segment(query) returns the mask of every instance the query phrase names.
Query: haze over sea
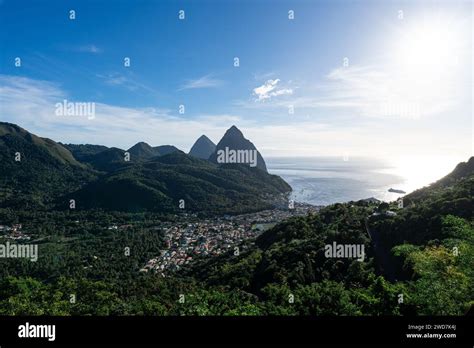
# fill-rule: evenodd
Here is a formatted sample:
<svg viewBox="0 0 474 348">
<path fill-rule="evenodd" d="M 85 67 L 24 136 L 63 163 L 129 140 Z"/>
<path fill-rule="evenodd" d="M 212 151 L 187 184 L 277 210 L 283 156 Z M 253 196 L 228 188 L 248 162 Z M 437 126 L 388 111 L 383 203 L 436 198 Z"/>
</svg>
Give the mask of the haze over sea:
<svg viewBox="0 0 474 348">
<path fill-rule="evenodd" d="M 293 187 L 292 199 L 298 202 L 304 202 L 316 205 L 326 205 L 339 202 L 344 202 L 372 197 L 386 201 L 392 201 L 403 195 L 388 192 L 388 188 L 400 189 L 408 193 L 416 189 L 429 184 L 447 174 L 454 167 L 446 168 L 440 172 L 429 171 L 420 174 L 420 169 L 415 165 L 401 165 L 373 158 L 351 157 L 345 161 L 343 157 L 268 157 L 266 161 L 269 172 L 280 176 Z"/>
</svg>

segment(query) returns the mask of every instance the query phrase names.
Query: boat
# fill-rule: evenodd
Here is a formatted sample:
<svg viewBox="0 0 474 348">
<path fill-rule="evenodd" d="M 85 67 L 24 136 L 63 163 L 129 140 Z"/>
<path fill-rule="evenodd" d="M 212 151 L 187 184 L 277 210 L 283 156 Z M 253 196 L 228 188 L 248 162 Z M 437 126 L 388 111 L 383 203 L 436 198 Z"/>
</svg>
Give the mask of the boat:
<svg viewBox="0 0 474 348">
<path fill-rule="evenodd" d="M 404 191 L 403 190 L 390 188 L 389 190 L 388 188 L 388 192 L 403 194 L 407 193 Z"/>
</svg>

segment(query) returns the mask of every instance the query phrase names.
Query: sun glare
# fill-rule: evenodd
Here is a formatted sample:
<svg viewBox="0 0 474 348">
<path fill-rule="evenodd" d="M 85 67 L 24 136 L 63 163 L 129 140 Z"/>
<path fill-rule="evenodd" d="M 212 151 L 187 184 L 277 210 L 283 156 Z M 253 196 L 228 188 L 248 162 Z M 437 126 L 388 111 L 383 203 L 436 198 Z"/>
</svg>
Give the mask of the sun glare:
<svg viewBox="0 0 474 348">
<path fill-rule="evenodd" d="M 459 24 L 452 20 L 437 18 L 425 19 L 420 23 L 415 23 L 404 28 L 398 43 L 398 61 L 402 67 L 419 69 L 423 71 L 428 69 L 431 72 L 439 73 L 441 68 L 448 66 L 455 66 L 459 60 L 459 51 L 462 46 L 462 34 L 458 29 Z"/>
<path fill-rule="evenodd" d="M 387 46 L 388 62 L 388 71 L 390 78 L 387 84 L 391 99 L 401 103 L 416 103 L 420 109 L 422 115 L 438 111 L 446 107 L 443 101 L 455 99 L 459 94 L 463 82 L 468 76 L 464 68 L 468 62 L 470 40 L 468 36 L 469 29 L 461 15 L 433 15 L 417 16 L 417 20 L 407 20 L 396 28 L 394 35 Z"/>
<path fill-rule="evenodd" d="M 451 172 L 455 168 L 456 164 L 466 159 L 442 157 L 435 156 L 412 157 L 405 157 L 396 159 L 393 163 L 394 169 L 394 173 L 402 177 L 406 180 L 403 184 L 403 190 L 410 192 L 414 190 L 428 185 L 440 179 Z"/>
</svg>

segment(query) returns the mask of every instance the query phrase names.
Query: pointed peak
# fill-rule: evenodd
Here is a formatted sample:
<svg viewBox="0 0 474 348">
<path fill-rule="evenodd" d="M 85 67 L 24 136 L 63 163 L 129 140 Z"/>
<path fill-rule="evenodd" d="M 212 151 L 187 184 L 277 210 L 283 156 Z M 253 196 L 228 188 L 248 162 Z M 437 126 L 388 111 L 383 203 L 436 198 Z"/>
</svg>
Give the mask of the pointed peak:
<svg viewBox="0 0 474 348">
<path fill-rule="evenodd" d="M 195 142 L 191 149 L 190 150 L 189 154 L 195 157 L 207 160 L 210 156 L 215 150 L 216 146 L 206 135 L 201 135 Z"/>
<path fill-rule="evenodd" d="M 267 172 L 265 161 L 253 143 L 245 137 L 241 131 L 234 125 L 229 128 L 216 146 L 216 149 L 213 153 L 209 158 L 210 162 L 218 163 L 218 153 L 221 151 L 227 151 L 228 149 L 236 151 L 241 150 L 249 150 L 257 152 L 257 167 Z"/>
<path fill-rule="evenodd" d="M 243 133 L 234 125 L 233 125 L 226 131 L 225 135 L 235 135 L 243 137 Z"/>
<path fill-rule="evenodd" d="M 206 142 L 210 141 L 208 137 L 207 136 L 203 134 L 204 135 L 202 135 L 195 140 L 195 143 L 202 142 Z"/>
<path fill-rule="evenodd" d="M 214 142 L 207 137 L 207 136 L 203 134 L 195 141 L 195 144 L 212 144 L 210 145 L 215 146 Z"/>
</svg>

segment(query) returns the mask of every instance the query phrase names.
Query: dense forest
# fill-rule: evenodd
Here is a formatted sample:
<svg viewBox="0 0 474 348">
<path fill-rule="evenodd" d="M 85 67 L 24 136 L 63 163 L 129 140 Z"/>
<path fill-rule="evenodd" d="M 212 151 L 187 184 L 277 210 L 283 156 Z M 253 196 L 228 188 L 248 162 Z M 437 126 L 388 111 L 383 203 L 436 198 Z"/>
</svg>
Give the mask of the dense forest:
<svg viewBox="0 0 474 348">
<path fill-rule="evenodd" d="M 163 238 L 159 231 L 149 228 L 163 221 L 180 221 L 180 215 L 143 212 L 131 213 L 96 210 L 42 212 L 4 208 L 0 209 L 0 219 L 4 224 L 23 223 L 25 229 L 35 230 L 34 242 L 39 244 L 41 255 L 47 255 L 36 262 L 25 260 L 0 260 L 0 313 L 8 315 L 30 314 L 35 315 L 465 315 L 474 307 L 474 229 L 473 225 L 474 157 L 467 162 L 460 164 L 451 174 L 431 185 L 405 196 L 403 209 L 396 202 L 379 204 L 363 201 L 331 205 L 314 214 L 289 219 L 264 232 L 254 241 L 248 241 L 239 256 L 231 252 L 217 257 L 198 259 L 188 267 L 168 277 L 139 272 L 140 267 L 163 247 Z M 363 263 L 353 258 L 325 258 L 324 246 L 333 243 L 364 245 L 365 257 Z M 106 229 L 112 223 L 130 224 L 129 228 L 119 231 Z M 131 251 L 128 256 L 124 251 L 126 247 Z"/>
</svg>

